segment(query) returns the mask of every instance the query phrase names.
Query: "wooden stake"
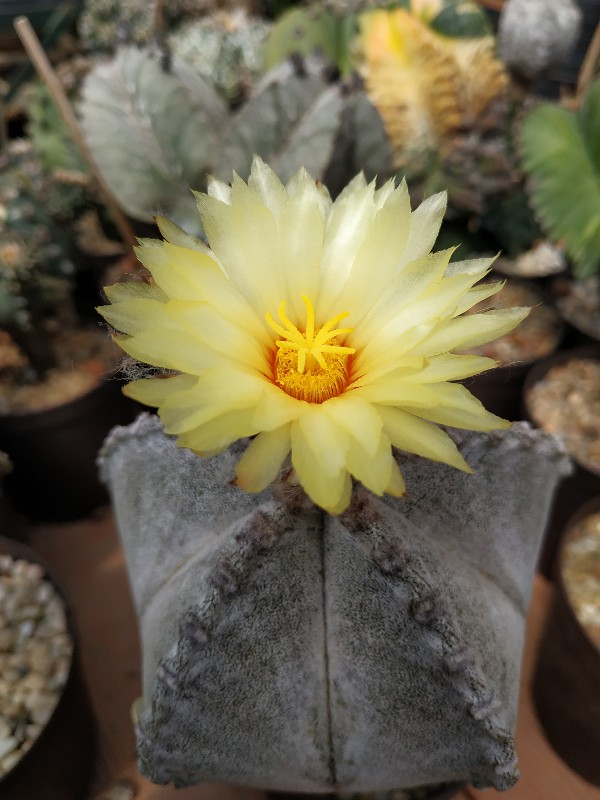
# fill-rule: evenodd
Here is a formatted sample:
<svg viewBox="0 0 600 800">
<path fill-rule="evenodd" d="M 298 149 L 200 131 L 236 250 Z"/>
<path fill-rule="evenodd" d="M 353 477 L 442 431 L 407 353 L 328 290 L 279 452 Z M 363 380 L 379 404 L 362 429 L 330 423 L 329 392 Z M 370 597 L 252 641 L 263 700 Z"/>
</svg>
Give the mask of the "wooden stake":
<svg viewBox="0 0 600 800">
<path fill-rule="evenodd" d="M 132 228 L 102 176 L 96 164 L 82 132 L 71 105 L 58 78 L 47 57 L 27 17 L 21 16 L 15 20 L 14 27 L 27 53 L 39 76 L 46 84 L 55 103 L 63 119 L 70 131 L 76 145 L 88 166 L 97 184 L 107 208 L 125 244 L 132 248 L 136 243 L 136 238 Z"/>
<path fill-rule="evenodd" d="M 594 76 L 597 67 L 600 60 L 600 22 L 595 30 L 594 34 L 587 51 L 579 73 L 575 98 L 575 107 L 578 108 L 587 89 Z"/>
</svg>

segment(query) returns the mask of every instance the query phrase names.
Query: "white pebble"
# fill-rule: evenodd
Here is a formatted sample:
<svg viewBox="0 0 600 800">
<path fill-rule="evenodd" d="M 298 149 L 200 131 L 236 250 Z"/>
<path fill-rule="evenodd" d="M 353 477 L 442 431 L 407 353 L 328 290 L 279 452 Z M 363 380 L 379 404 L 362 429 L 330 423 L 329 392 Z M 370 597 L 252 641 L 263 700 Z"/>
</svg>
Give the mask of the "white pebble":
<svg viewBox="0 0 600 800">
<path fill-rule="evenodd" d="M 11 736 L 0 738 L 0 759 L 17 748 L 18 744 L 18 740 Z"/>
</svg>

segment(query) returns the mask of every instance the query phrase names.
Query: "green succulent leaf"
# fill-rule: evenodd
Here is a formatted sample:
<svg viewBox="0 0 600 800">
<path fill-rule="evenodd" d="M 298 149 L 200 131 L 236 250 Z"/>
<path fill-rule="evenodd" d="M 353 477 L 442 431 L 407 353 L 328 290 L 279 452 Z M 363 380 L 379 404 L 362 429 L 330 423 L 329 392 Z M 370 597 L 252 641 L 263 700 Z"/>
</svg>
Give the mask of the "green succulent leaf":
<svg viewBox="0 0 600 800">
<path fill-rule="evenodd" d="M 593 136 L 592 129 L 598 114 L 599 94 L 596 89 L 588 99 L 586 111 L 580 119 L 572 112 L 560 107 L 548 104 L 538 106 L 525 119 L 521 134 L 521 154 L 524 168 L 530 180 L 530 198 L 541 224 L 555 240 L 563 240 L 578 278 L 588 277 L 597 271 L 600 261 L 600 172 L 598 168 L 598 141 L 600 130 Z"/>
<path fill-rule="evenodd" d="M 282 180 L 286 181 L 302 166 L 314 177 L 321 177 L 329 162 L 340 123 L 342 104 L 340 89 L 337 85 L 328 86 L 314 74 L 291 75 L 282 80 L 267 81 L 263 90 L 242 108 L 226 131 L 219 164 L 216 174 L 226 180 L 230 179 L 233 168 L 243 179 L 249 175 L 253 155 L 257 154 L 271 166 Z"/>
<path fill-rule="evenodd" d="M 475 2 L 468 0 L 451 0 L 430 23 L 431 28 L 440 34 L 451 37 L 481 37 L 491 33 L 490 26 L 484 13 Z"/>
<path fill-rule="evenodd" d="M 134 218 L 149 222 L 159 209 L 168 215 L 176 206 L 181 219 L 191 216 L 195 203 L 189 188 L 202 189 L 206 173 L 212 170 L 217 159 L 223 130 L 228 126 L 228 113 L 225 105 L 209 84 L 183 65 L 175 63 L 172 72 L 165 72 L 150 55 L 132 46 L 121 49 L 112 60 L 95 68 L 87 77 L 79 110 L 85 136 L 94 158 L 106 182 L 125 211 Z M 188 210 L 182 209 L 185 194 L 189 193 Z"/>
<path fill-rule="evenodd" d="M 338 48 L 338 21 L 333 15 L 327 12 L 315 13 L 303 8 L 292 8 L 284 13 L 273 26 L 268 36 L 264 51 L 264 67 L 268 70 L 285 60 L 292 54 L 297 54 L 308 56 L 317 53 L 327 60 L 337 64 Z"/>
</svg>

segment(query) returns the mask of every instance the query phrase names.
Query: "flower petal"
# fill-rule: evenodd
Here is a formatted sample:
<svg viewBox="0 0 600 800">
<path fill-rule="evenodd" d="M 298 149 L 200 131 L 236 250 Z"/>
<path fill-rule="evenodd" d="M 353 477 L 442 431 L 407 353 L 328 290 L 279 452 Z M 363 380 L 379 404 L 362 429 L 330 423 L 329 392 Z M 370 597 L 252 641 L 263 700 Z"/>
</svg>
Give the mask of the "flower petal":
<svg viewBox="0 0 600 800">
<path fill-rule="evenodd" d="M 185 391 L 193 387 L 198 381 L 197 376 L 181 374 L 183 375 L 170 375 L 152 378 L 146 378 L 130 382 L 122 390 L 125 395 L 141 403 L 157 408 L 171 396 L 181 391 Z"/>
<path fill-rule="evenodd" d="M 437 238 L 446 209 L 447 201 L 447 196 L 444 191 L 426 198 L 412 213 L 408 242 L 401 258 L 401 265 L 405 265 L 421 257 L 430 252 Z"/>
<path fill-rule="evenodd" d="M 349 472 L 367 488 L 379 496 L 383 495 L 392 478 L 392 466 L 394 462 L 389 437 L 382 433 L 377 441 L 375 452 L 369 455 L 356 439 L 351 439 L 346 456 L 346 465 Z"/>
<path fill-rule="evenodd" d="M 417 382 L 427 384 L 464 379 L 481 373 L 497 366 L 497 362 L 493 359 L 485 357 L 466 355 L 442 354 L 427 360 L 427 365 L 419 372 L 415 371 L 405 375 L 404 380 L 408 383 Z"/>
<path fill-rule="evenodd" d="M 369 457 L 374 456 L 381 434 L 383 423 L 381 418 L 371 404 L 358 396 L 354 392 L 340 395 L 325 402 L 321 407 L 324 413 L 336 424 L 342 428 L 361 444 Z"/>
<path fill-rule="evenodd" d="M 267 349 L 262 341 L 265 337 L 262 331 L 260 336 L 255 335 L 255 331 L 245 328 L 226 318 L 211 306 L 205 303 L 174 301 L 170 301 L 166 306 L 166 311 L 174 321 L 177 321 L 208 347 L 239 361 L 247 367 L 263 372 L 268 370 Z"/>
<path fill-rule="evenodd" d="M 440 326 L 415 347 L 412 352 L 418 355 L 432 356 L 453 350 L 472 348 L 495 339 L 505 334 L 517 326 L 529 314 L 530 308 L 513 308 L 497 310 L 456 318 L 444 325 Z"/>
<path fill-rule="evenodd" d="M 293 431 L 299 432 L 304 441 L 312 451 L 315 462 L 319 461 L 319 468 L 327 475 L 334 475 L 344 468 L 345 460 L 345 455 L 348 445 L 349 438 L 347 433 L 339 427 L 323 413 L 321 408 L 312 406 L 306 414 L 293 423 Z"/>
<path fill-rule="evenodd" d="M 308 440 L 300 427 L 301 420 L 291 424 L 292 463 L 302 486 L 311 499 L 318 505 L 331 513 L 341 513 L 340 507 L 345 507 L 349 501 L 349 475 L 342 466 L 336 473 L 325 469 L 323 463 L 315 454 L 313 443 Z"/>
<path fill-rule="evenodd" d="M 139 297 L 98 308 L 99 312 L 114 329 L 122 333 L 133 334 L 143 331 L 149 328 L 171 328 L 181 331 L 182 327 L 166 311 L 164 302 Z"/>
<path fill-rule="evenodd" d="M 268 432 L 259 433 L 250 444 L 238 462 L 236 469 L 237 483 L 244 490 L 250 492 L 261 492 L 276 479 L 291 448 L 291 425 L 287 424 Z"/>
<path fill-rule="evenodd" d="M 245 409 L 226 412 L 213 418 L 206 424 L 178 436 L 178 442 L 182 447 L 186 447 L 200 454 L 205 454 L 226 447 L 238 439 L 256 434 L 258 430 L 251 424 L 251 414 Z"/>
<path fill-rule="evenodd" d="M 463 385 L 448 383 L 443 384 L 433 384 L 429 387 L 435 392 L 439 400 L 439 405 L 431 408 L 415 407 L 410 408 L 411 413 L 418 416 L 436 423 L 469 430 L 486 431 L 509 428 L 513 424 L 487 411 L 481 403 Z"/>
<path fill-rule="evenodd" d="M 446 433 L 439 428 L 416 417 L 411 413 L 396 408 L 380 407 L 380 412 L 384 422 L 384 429 L 390 439 L 392 444 L 399 449 L 425 457 L 432 460 L 446 463 L 460 470 L 467 472 L 473 471 L 460 454 L 454 443 Z"/>
<path fill-rule="evenodd" d="M 160 215 L 154 218 L 163 238 L 168 242 L 182 248 L 187 248 L 204 254 L 211 257 L 210 249 L 206 245 L 201 239 L 186 232 L 179 226 L 170 220 Z"/>
<path fill-rule="evenodd" d="M 132 357 L 141 362 L 151 365 L 194 375 L 198 375 L 207 368 L 216 365 L 222 364 L 222 359 L 212 350 L 200 345 L 198 341 L 187 332 L 174 329 L 156 328 L 139 332 L 132 336 L 115 336 L 114 339 L 121 348 Z"/>
</svg>

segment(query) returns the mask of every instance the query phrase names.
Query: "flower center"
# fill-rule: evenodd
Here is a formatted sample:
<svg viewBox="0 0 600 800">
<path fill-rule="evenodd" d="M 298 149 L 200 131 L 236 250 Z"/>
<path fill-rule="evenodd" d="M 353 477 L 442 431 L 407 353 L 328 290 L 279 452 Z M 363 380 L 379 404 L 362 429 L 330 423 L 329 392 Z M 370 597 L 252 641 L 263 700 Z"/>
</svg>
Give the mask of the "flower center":
<svg viewBox="0 0 600 800">
<path fill-rule="evenodd" d="M 285 315 L 285 300 L 280 305 L 278 311 L 281 324 L 276 323 L 270 313 L 266 312 L 266 319 L 270 327 L 283 338 L 276 341 L 278 349 L 275 355 L 274 368 L 274 380 L 289 395 L 297 399 L 313 403 L 321 403 L 342 393 L 348 384 L 348 358 L 356 349 L 338 345 L 338 337 L 350 332 L 353 328 L 335 328 L 338 322 L 349 315 L 346 311 L 332 318 L 321 327 L 315 330 L 314 309 L 310 300 L 303 294 L 302 299 L 306 306 L 307 316 L 305 329 L 302 333 Z"/>
</svg>

